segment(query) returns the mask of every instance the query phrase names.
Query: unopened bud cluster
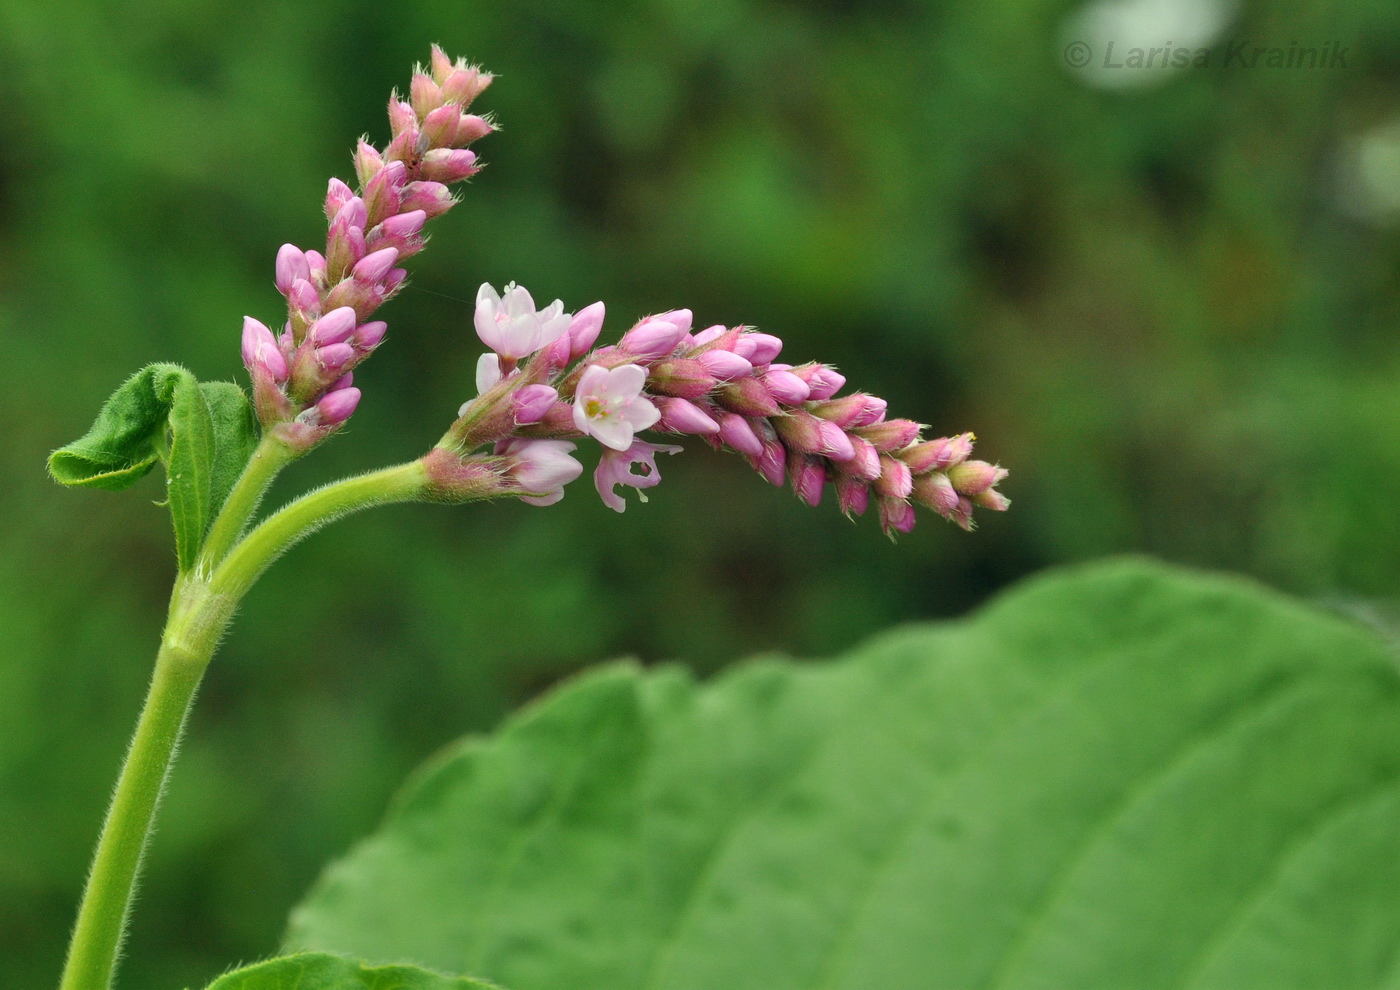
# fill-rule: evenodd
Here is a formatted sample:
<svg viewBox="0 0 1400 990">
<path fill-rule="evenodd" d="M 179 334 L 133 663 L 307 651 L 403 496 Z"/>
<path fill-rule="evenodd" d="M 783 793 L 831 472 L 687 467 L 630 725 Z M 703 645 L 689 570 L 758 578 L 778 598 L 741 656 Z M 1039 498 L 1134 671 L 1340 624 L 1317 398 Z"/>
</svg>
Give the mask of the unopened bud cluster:
<svg viewBox="0 0 1400 990">
<path fill-rule="evenodd" d="M 464 404 L 453 427 L 425 461 L 440 497 L 477 497 L 493 483 L 537 505 L 562 499 L 564 486 L 582 474 L 571 440 L 591 435 L 604 449 L 593 480 L 604 503 L 620 512 L 626 507 L 617 487 L 650 488 L 661 481 L 655 458 L 682 448 L 639 439 L 641 431 L 697 435 L 714 447 L 735 451 L 772 485 L 789 484 L 802 500 L 816 506 L 830 483 L 845 514 L 862 515 L 874 504 L 886 533 L 908 532 L 915 524 L 915 502 L 970 530 L 975 507 L 1004 511 L 1010 502 L 995 488 L 1008 472 L 984 461 L 971 460 L 972 434 L 924 441 L 918 422 L 887 418 L 885 400 L 861 392 L 839 395 L 846 379 L 829 365 L 779 363 L 783 343 L 778 337 L 743 327 L 714 326 L 692 333 L 692 312 L 678 309 L 641 320 L 614 345 L 595 347 L 605 315 L 602 302 L 568 315 L 559 300 L 539 310 L 527 290 L 510 284 L 503 294 L 484 284 L 478 294 L 474 326 L 490 349 L 477 363 L 477 398 Z"/>
<path fill-rule="evenodd" d="M 371 316 L 402 287 L 407 274 L 401 264 L 423 248 L 425 222 L 449 210 L 457 202 L 448 187 L 479 170 L 475 153 L 465 147 L 494 129 L 488 119 L 466 112 L 474 99 L 492 82 L 492 76 L 461 60 L 453 62 L 435 45 L 429 68 L 415 72 L 407 101 L 395 93 L 388 104 L 392 139 L 382 151 L 361 138 L 353 158 L 359 188 L 331 178 L 324 206 L 329 227 L 324 253 L 287 244 L 277 252 L 275 285 L 287 302 L 287 318 L 279 334 L 252 317 L 245 318 L 241 356 L 253 380 L 255 405 L 263 425 L 296 450 L 306 450 L 337 429 L 355 411 L 361 393 L 353 384 L 353 369 L 380 345 L 388 327 Z"/>
</svg>

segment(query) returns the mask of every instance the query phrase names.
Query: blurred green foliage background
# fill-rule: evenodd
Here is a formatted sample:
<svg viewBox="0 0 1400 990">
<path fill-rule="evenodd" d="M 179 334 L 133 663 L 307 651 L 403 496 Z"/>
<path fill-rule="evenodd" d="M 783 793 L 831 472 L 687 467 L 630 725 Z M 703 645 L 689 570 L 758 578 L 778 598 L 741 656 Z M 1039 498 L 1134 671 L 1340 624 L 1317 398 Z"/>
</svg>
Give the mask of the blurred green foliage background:
<svg viewBox="0 0 1400 990">
<path fill-rule="evenodd" d="M 975 429 L 981 454 L 1010 466 L 1013 509 L 969 537 L 930 516 L 896 547 L 825 505 L 813 512 L 701 444 L 663 465 L 666 483 L 620 518 L 600 505 L 585 478 L 559 506 L 393 507 L 340 523 L 295 550 L 254 591 L 206 681 L 151 852 L 123 976 L 126 987 L 182 987 L 275 949 L 286 914 L 325 862 L 370 829 L 405 772 L 449 739 L 483 728 L 569 671 L 618 655 L 684 660 L 703 672 L 760 650 L 827 656 L 894 622 L 961 613 L 1021 573 L 1126 548 L 1256 574 L 1281 587 L 1387 614 L 1400 586 L 1399 238 L 1388 207 L 1400 204 L 1400 150 L 1400 8 L 1388 0 L 1254 3 L 1237 12 L 1225 37 L 1349 45 L 1348 66 L 1327 71 L 1201 70 L 1121 92 L 1094 88 L 1062 66 L 1063 29 L 1077 3 L 884 0 L 530 0 L 503 4 L 152 0 L 143 4 L 7 0 L 0 11 L 0 489 L 0 986 L 52 984 L 101 812 L 145 686 L 175 562 L 155 479 L 125 497 L 59 490 L 42 475 L 46 452 L 84 432 L 106 394 L 146 361 L 181 360 L 202 379 L 239 379 L 239 317 L 279 318 L 271 264 L 279 243 L 317 244 L 326 177 L 346 177 L 355 136 L 386 140 L 383 102 L 435 40 L 499 73 L 482 102 L 504 127 L 477 147 L 489 163 L 413 265 L 413 286 L 385 311 L 392 338 L 356 379 L 367 396 L 350 429 L 278 483 L 277 499 L 339 474 L 415 456 L 434 441 L 472 389 L 471 299 L 479 282 L 515 280 L 571 309 L 605 298 L 613 335 L 647 312 L 688 305 L 702 322 L 749 323 L 785 337 L 790 359 L 822 358 L 938 433 Z"/>
</svg>

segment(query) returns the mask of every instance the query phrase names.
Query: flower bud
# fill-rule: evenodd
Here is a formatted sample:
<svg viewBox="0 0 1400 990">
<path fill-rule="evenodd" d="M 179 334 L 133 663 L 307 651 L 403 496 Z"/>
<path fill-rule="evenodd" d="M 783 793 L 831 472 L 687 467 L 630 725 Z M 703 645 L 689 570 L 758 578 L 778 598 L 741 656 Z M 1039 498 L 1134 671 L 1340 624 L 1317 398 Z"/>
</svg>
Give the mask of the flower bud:
<svg viewBox="0 0 1400 990">
<path fill-rule="evenodd" d="M 377 347 L 384 337 L 387 330 L 387 324 L 383 321 L 370 321 L 360 325 L 351 336 L 349 342 L 357 351 L 365 352 Z"/>
<path fill-rule="evenodd" d="M 480 116 L 472 114 L 460 114 L 456 122 L 456 130 L 451 142 L 455 147 L 461 147 L 472 143 L 493 132 L 495 128 L 491 122 Z"/>
<path fill-rule="evenodd" d="M 873 482 L 873 486 L 878 494 L 889 498 L 906 499 L 912 491 L 912 478 L 908 466 L 896 458 L 884 456 L 880 458 L 881 476 Z"/>
<path fill-rule="evenodd" d="M 855 456 L 855 450 L 849 438 L 835 425 L 819 419 L 804 410 L 797 409 L 773 418 L 772 424 L 783 441 L 789 448 L 807 454 L 826 456 L 839 461 L 851 461 Z"/>
<path fill-rule="evenodd" d="M 358 143 L 354 158 L 354 166 L 362 189 L 366 189 L 371 181 L 386 165 L 380 152 L 362 138 Z"/>
<path fill-rule="evenodd" d="M 764 445 L 746 418 L 735 413 L 723 412 L 718 416 L 720 440 L 736 451 L 751 457 L 758 457 L 764 452 Z"/>
<path fill-rule="evenodd" d="M 851 460 L 842 465 L 842 471 L 865 482 L 873 481 L 881 476 L 882 468 L 878 451 L 867 441 L 857 436 L 847 435 L 853 447 L 853 456 Z"/>
<path fill-rule="evenodd" d="M 734 352 L 720 349 L 703 351 L 696 359 L 709 373 L 719 380 L 726 381 L 749 375 L 753 369 L 752 364 Z"/>
<path fill-rule="evenodd" d="M 821 461 L 815 457 L 792 451 L 788 457 L 788 471 L 792 488 L 799 498 L 814 507 L 820 503 L 826 479 L 826 473 Z"/>
<path fill-rule="evenodd" d="M 341 180 L 333 177 L 329 180 L 324 209 L 328 222 L 333 221 L 345 203 L 354 197 L 354 191 L 345 183 Z"/>
<path fill-rule="evenodd" d="M 325 258 L 320 252 L 308 249 L 305 253 L 311 275 L 312 284 L 323 283 L 326 277 L 327 262 Z"/>
<path fill-rule="evenodd" d="M 494 79 L 490 73 L 482 73 L 476 66 L 466 66 L 450 73 L 442 83 L 444 97 L 464 107 L 469 106 L 474 100 Z"/>
<path fill-rule="evenodd" d="M 275 267 L 275 283 L 279 292 L 286 297 L 290 294 L 293 284 L 297 279 L 310 280 L 310 269 L 305 253 L 294 245 L 289 243 L 281 246 L 277 255 Z"/>
<path fill-rule="evenodd" d="M 398 99 L 397 92 L 391 98 L 388 105 L 388 114 L 392 135 L 396 138 L 407 130 L 416 129 L 418 122 L 417 116 L 408 102 Z"/>
<path fill-rule="evenodd" d="M 244 321 L 241 348 L 243 363 L 254 378 L 264 375 L 278 383 L 284 382 L 288 375 L 288 366 L 285 358 L 279 349 L 275 338 L 269 328 L 254 318 L 245 316 Z"/>
<path fill-rule="evenodd" d="M 345 387 L 328 392 L 316 405 L 316 410 L 322 425 L 337 425 L 350 417 L 358 405 L 361 398 L 361 390 L 354 387 Z"/>
<path fill-rule="evenodd" d="M 950 518 L 957 506 L 959 497 L 948 476 L 940 471 L 915 476 L 912 481 L 911 493 L 914 500 L 946 518 Z"/>
<path fill-rule="evenodd" d="M 686 310 L 685 326 L 673 323 L 661 316 L 650 317 L 643 320 L 626 333 L 618 344 L 619 348 L 645 362 L 655 361 L 672 353 L 681 339 L 688 332 L 689 314 Z"/>
<path fill-rule="evenodd" d="M 775 417 L 782 411 L 765 386 L 757 379 L 750 377 L 744 377 L 734 381 L 722 384 L 714 393 L 715 400 L 726 409 L 751 417 Z"/>
<path fill-rule="evenodd" d="M 355 281 L 367 284 L 372 284 L 381 281 L 393 267 L 399 256 L 399 251 L 391 246 L 368 254 L 355 264 L 352 271 L 352 275 Z"/>
<path fill-rule="evenodd" d="M 675 358 L 655 363 L 650 369 L 648 381 L 649 388 L 656 393 L 690 399 L 698 399 L 708 394 L 717 385 L 717 379 L 710 375 L 703 364 L 696 359 L 684 358 Z"/>
<path fill-rule="evenodd" d="M 340 344 L 349 338 L 356 328 L 356 315 L 354 309 L 347 307 L 341 307 L 332 310 L 310 327 L 310 338 L 313 345 L 323 348 L 327 345 Z"/>
<path fill-rule="evenodd" d="M 767 481 L 775 487 L 782 487 L 786 480 L 786 462 L 788 453 L 769 423 L 764 420 L 750 421 L 763 445 L 763 452 L 757 458 L 746 458 L 754 469 Z"/>
<path fill-rule="evenodd" d="M 1006 511 L 1010 506 L 1011 502 L 1007 497 L 992 487 L 969 497 L 978 506 L 993 511 Z"/>
<path fill-rule="evenodd" d="M 445 184 L 438 182 L 419 181 L 407 183 L 403 188 L 400 199 L 400 211 L 405 212 L 421 210 L 427 219 L 438 216 L 450 209 L 457 202 Z"/>
<path fill-rule="evenodd" d="M 479 356 L 475 371 L 475 382 L 478 394 L 484 394 L 502 380 L 503 374 L 499 355 L 493 352 L 486 352 Z"/>
<path fill-rule="evenodd" d="M 954 487 L 960 494 L 974 496 L 993 487 L 1006 477 L 1008 471 L 980 460 L 968 460 L 949 468 L 947 474 Z"/>
<path fill-rule="evenodd" d="M 441 89 L 431 77 L 417 72 L 413 77 L 410 84 L 410 101 L 413 109 L 419 120 L 423 120 L 430 112 L 443 105 L 444 97 Z"/>
<path fill-rule="evenodd" d="M 434 43 L 431 47 L 430 62 L 432 79 L 441 86 L 453 70 L 453 63 L 440 46 Z"/>
<path fill-rule="evenodd" d="M 531 384 L 522 388 L 512 396 L 512 406 L 515 423 L 522 426 L 537 423 L 544 418 L 559 397 L 555 388 L 541 384 Z"/>
<path fill-rule="evenodd" d="M 717 340 L 728 332 L 727 328 L 722 325 L 714 325 L 695 334 L 693 340 L 693 346 L 700 347 L 711 343 Z"/>
<path fill-rule="evenodd" d="M 599 336 L 605 317 L 605 305 L 600 300 L 586 307 L 575 314 L 564 337 L 568 343 L 568 360 L 577 359 L 590 350 Z"/>
<path fill-rule="evenodd" d="M 915 422 L 905 419 L 894 419 L 859 428 L 854 432 L 868 441 L 883 453 L 898 451 L 908 446 L 916 440 L 921 427 Z"/>
<path fill-rule="evenodd" d="M 845 429 L 849 429 L 872 425 L 881 421 L 885 414 L 888 403 L 883 399 L 863 393 L 855 393 L 832 399 L 814 405 L 811 410 L 814 415 L 830 421 Z"/>
<path fill-rule="evenodd" d="M 325 346 L 316 348 L 314 354 L 316 362 L 324 377 L 340 374 L 357 356 L 353 348 L 347 343 L 332 343 Z"/>
<path fill-rule="evenodd" d="M 441 148 L 451 146 L 454 142 L 461 111 L 456 105 L 447 104 L 430 111 L 424 119 L 420 129 L 422 134 L 428 141 L 431 147 Z"/>
<path fill-rule="evenodd" d="M 399 213 L 401 208 L 401 197 L 406 178 L 406 167 L 402 161 L 394 161 L 383 167 L 366 185 L 364 197 L 367 214 L 367 224 L 372 227 Z"/>
<path fill-rule="evenodd" d="M 898 456 L 908 464 L 915 475 L 934 470 L 941 470 L 963 461 L 972 453 L 974 437 L 970 432 L 953 437 L 941 438 L 920 443 L 899 452 Z"/>
<path fill-rule="evenodd" d="M 967 496 L 960 496 L 957 505 L 948 517 L 963 529 L 970 532 L 976 527 L 973 518 L 974 504 Z"/>
<path fill-rule="evenodd" d="M 423 155 L 420 166 L 420 173 L 426 180 L 450 183 L 464 179 L 478 171 L 475 152 L 464 149 L 433 148 Z"/>
<path fill-rule="evenodd" d="M 751 353 L 744 355 L 752 363 L 757 366 L 770 364 L 782 350 L 783 341 L 776 336 L 763 333 L 753 332 L 744 335 L 742 339 L 747 340 L 752 349 Z"/>
<path fill-rule="evenodd" d="M 774 371 L 770 370 L 762 376 L 762 381 L 776 400 L 782 404 L 792 406 L 800 405 L 807 400 L 810 394 L 810 389 L 802 379 L 788 371 Z"/>
<path fill-rule="evenodd" d="M 847 475 L 839 475 L 834 482 L 840 510 L 847 516 L 859 516 L 864 514 L 868 507 L 869 497 L 869 487 L 865 482 Z"/>
<path fill-rule="evenodd" d="M 917 519 L 912 504 L 902 499 L 882 496 L 877 499 L 881 525 L 886 534 L 891 536 L 895 533 L 908 533 L 915 527 Z"/>
<path fill-rule="evenodd" d="M 712 434 L 720 431 L 720 424 L 698 405 L 683 398 L 671 397 L 656 400 L 656 404 L 661 413 L 658 428 L 667 431 L 688 434 Z"/>
<path fill-rule="evenodd" d="M 846 378 L 827 365 L 811 363 L 790 370 L 808 384 L 811 391 L 810 399 L 815 400 L 824 400 L 830 398 L 846 384 Z"/>
</svg>

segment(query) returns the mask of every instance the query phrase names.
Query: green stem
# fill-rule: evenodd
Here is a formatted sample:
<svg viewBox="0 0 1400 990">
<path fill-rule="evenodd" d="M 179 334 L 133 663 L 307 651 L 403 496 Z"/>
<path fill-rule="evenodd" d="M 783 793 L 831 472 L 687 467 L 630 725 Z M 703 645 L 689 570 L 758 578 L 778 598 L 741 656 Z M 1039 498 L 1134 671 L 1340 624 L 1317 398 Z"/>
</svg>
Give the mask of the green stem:
<svg viewBox="0 0 1400 990">
<path fill-rule="evenodd" d="M 266 519 L 250 532 L 225 558 L 215 571 L 210 581 L 211 591 L 238 600 L 274 560 L 292 546 L 326 524 L 351 513 L 376 505 L 417 500 L 424 496 L 427 486 L 427 476 L 421 461 L 414 461 L 335 482 L 300 497 Z"/>
<path fill-rule="evenodd" d="M 256 509 L 267 489 L 280 471 L 297 456 L 287 445 L 268 432 L 264 435 L 228 496 L 210 528 L 205 540 L 197 569 L 200 573 L 207 574 L 225 557 L 243 531 Z"/>
<path fill-rule="evenodd" d="M 110 990 L 144 851 L 185 721 L 203 674 L 239 600 L 277 556 L 326 523 L 368 506 L 421 499 L 427 489 L 427 473 L 418 461 L 339 481 L 303 496 L 272 515 L 233 547 L 207 580 L 199 574 L 182 574 L 177 581 L 150 688 L 107 814 L 82 899 L 59 990 Z M 241 490 L 242 508 L 219 519 L 238 520 L 227 523 L 236 538 L 279 466 L 271 453 L 256 471 L 251 464 L 235 490 Z"/>
<path fill-rule="evenodd" d="M 178 579 L 169 616 L 146 701 L 114 792 L 84 892 L 60 986 L 62 990 L 108 990 L 125 930 L 145 846 L 183 726 L 203 673 L 232 611 L 204 586 L 183 577 Z"/>
</svg>

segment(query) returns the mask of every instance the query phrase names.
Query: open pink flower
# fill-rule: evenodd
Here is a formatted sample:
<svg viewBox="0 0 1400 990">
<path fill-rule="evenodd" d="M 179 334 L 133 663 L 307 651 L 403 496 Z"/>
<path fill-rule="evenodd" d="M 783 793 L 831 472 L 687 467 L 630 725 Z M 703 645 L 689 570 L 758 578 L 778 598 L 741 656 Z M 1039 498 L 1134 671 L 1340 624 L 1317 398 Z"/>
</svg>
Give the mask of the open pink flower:
<svg viewBox="0 0 1400 990">
<path fill-rule="evenodd" d="M 646 499 L 640 490 L 655 486 L 661 479 L 654 459 L 658 453 L 676 454 L 684 448 L 672 445 L 659 445 L 637 440 L 624 451 L 608 449 L 604 451 L 594 475 L 595 485 L 604 504 L 618 512 L 625 512 L 627 502 L 614 490 L 617 485 L 627 485 L 638 490 L 639 497 L 645 503 Z M 641 473 L 634 473 L 631 468 L 635 464 L 641 465 Z"/>
<path fill-rule="evenodd" d="M 647 376 L 646 368 L 636 364 L 628 364 L 609 370 L 597 365 L 589 366 L 580 379 L 575 393 L 574 414 L 575 425 L 582 433 L 594 436 L 601 443 L 617 451 L 626 451 L 632 443 L 635 432 L 649 428 L 659 420 L 660 412 L 652 402 L 641 395 Z"/>
<path fill-rule="evenodd" d="M 558 340 L 569 328 L 573 316 L 563 312 L 563 303 L 558 299 L 542 310 L 536 310 L 534 301 L 528 291 L 511 282 L 502 297 L 490 284 L 483 284 L 478 291 L 474 321 L 477 332 L 484 343 L 499 355 L 514 359 L 524 358 Z"/>
</svg>

